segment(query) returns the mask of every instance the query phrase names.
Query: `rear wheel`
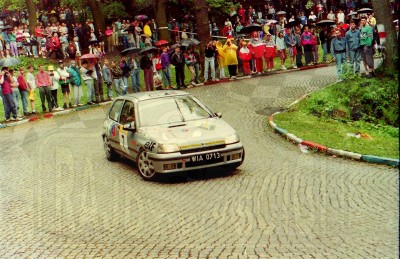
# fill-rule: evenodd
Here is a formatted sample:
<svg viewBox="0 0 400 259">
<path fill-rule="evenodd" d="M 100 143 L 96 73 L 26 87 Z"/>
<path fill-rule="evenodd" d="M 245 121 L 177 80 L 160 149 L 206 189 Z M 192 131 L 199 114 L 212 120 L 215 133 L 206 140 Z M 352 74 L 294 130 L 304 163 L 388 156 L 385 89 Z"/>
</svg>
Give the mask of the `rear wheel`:
<svg viewBox="0 0 400 259">
<path fill-rule="evenodd" d="M 152 162 L 149 158 L 148 153 L 146 150 L 141 150 L 138 155 L 137 160 L 137 166 L 140 174 L 143 179 L 147 181 L 148 180 L 152 180 L 156 177 L 156 173 Z"/>
<path fill-rule="evenodd" d="M 108 138 L 105 136 L 103 139 L 103 143 L 105 154 L 106 154 L 106 158 L 110 161 L 116 161 L 118 156 L 117 155 L 113 148 L 111 146 Z"/>
</svg>

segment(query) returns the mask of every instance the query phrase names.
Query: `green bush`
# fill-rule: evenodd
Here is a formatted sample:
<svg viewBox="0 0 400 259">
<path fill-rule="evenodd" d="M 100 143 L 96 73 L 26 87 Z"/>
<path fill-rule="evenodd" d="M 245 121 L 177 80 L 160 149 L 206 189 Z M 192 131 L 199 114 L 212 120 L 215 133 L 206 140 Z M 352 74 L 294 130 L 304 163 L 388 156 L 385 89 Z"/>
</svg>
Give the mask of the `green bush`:
<svg viewBox="0 0 400 259">
<path fill-rule="evenodd" d="M 360 120 L 374 124 L 378 124 L 396 127 L 399 128 L 398 111 L 398 81 L 390 77 L 383 77 L 381 78 L 367 79 L 359 78 L 348 80 L 342 83 L 333 85 L 321 91 L 315 93 L 308 98 L 302 105 L 309 114 L 322 118 L 330 118 L 348 121 L 358 121 Z"/>
</svg>

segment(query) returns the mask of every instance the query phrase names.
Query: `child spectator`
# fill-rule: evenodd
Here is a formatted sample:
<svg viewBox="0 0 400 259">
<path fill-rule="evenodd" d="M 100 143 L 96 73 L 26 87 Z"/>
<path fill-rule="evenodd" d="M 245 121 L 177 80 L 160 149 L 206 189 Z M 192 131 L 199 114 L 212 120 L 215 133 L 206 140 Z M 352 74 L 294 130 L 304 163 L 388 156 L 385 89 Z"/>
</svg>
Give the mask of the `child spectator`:
<svg viewBox="0 0 400 259">
<path fill-rule="evenodd" d="M 265 55 L 267 70 L 267 72 L 270 72 L 274 70 L 274 60 L 276 53 L 276 46 L 274 40 L 273 41 L 272 36 L 268 31 L 266 38 L 267 36 L 265 44 L 266 46 Z"/>
<path fill-rule="evenodd" d="M 278 35 L 278 36 L 276 39 L 276 43 L 280 59 L 281 63 L 281 66 L 282 70 L 286 70 L 286 68 L 284 65 L 286 58 L 286 49 L 283 32 L 279 32 Z"/>
</svg>

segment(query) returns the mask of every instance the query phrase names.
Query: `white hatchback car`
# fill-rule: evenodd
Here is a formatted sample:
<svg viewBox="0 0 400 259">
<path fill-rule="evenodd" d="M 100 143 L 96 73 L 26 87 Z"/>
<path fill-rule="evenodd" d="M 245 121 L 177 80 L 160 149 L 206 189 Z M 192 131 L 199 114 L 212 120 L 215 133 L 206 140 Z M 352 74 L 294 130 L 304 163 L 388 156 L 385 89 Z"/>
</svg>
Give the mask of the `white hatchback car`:
<svg viewBox="0 0 400 259">
<path fill-rule="evenodd" d="M 159 173 L 171 173 L 219 166 L 223 166 L 234 169 L 242 164 L 245 154 L 244 148 L 235 130 L 221 118 L 220 113 L 214 113 L 202 102 L 192 95 L 183 91 L 168 90 L 164 91 L 158 91 L 135 93 L 116 98 L 109 109 L 107 113 L 102 136 L 107 159 L 113 161 L 120 155 L 136 162 L 140 174 L 144 180 L 151 180 Z"/>
</svg>

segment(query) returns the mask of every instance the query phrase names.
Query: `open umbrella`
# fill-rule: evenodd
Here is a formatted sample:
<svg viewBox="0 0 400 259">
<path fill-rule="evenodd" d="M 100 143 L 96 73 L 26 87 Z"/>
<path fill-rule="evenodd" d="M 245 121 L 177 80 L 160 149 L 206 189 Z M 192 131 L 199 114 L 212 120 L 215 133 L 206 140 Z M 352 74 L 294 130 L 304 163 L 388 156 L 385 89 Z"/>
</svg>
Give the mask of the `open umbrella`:
<svg viewBox="0 0 400 259">
<path fill-rule="evenodd" d="M 300 22 L 296 20 L 292 21 L 291 21 L 284 25 L 286 26 L 283 27 L 288 28 L 292 28 L 296 26 L 300 25 Z"/>
<path fill-rule="evenodd" d="M 198 40 L 191 38 L 186 38 L 188 39 L 184 39 L 179 42 L 180 45 L 183 46 L 187 46 L 185 47 L 191 46 L 195 46 L 199 44 L 200 42 Z"/>
<path fill-rule="evenodd" d="M 274 23 L 275 24 L 279 21 L 272 19 L 268 20 L 266 21 L 267 25 L 269 23 Z"/>
<path fill-rule="evenodd" d="M 127 48 L 121 51 L 120 53 L 121 55 L 125 55 L 138 53 L 142 50 L 140 48 L 132 47 L 128 48 Z"/>
<path fill-rule="evenodd" d="M 12 29 L 12 26 L 8 25 L 6 25 L 1 29 L 4 30 Z"/>
<path fill-rule="evenodd" d="M 159 49 L 155 47 L 151 46 L 148 46 L 142 49 L 141 50 L 139 53 L 140 54 L 153 53 L 159 51 Z"/>
<path fill-rule="evenodd" d="M 373 9 L 369 8 L 364 8 L 360 9 L 356 12 L 359 13 L 372 13 L 373 11 Z"/>
<path fill-rule="evenodd" d="M 354 11 L 352 12 L 351 12 L 347 15 L 350 16 L 357 15 L 358 13 Z"/>
<path fill-rule="evenodd" d="M 79 58 L 82 59 L 99 59 L 99 57 L 97 55 L 93 54 L 89 54 L 91 53 L 83 55 Z"/>
<path fill-rule="evenodd" d="M 335 25 L 335 21 L 331 20 L 322 20 L 317 23 L 315 24 L 318 26 L 322 27 L 326 26 Z"/>
<path fill-rule="evenodd" d="M 256 24 L 252 24 L 242 28 L 240 32 L 242 34 L 249 34 L 255 31 L 261 31 L 262 29 L 261 25 Z"/>
<path fill-rule="evenodd" d="M 130 26 L 128 27 L 123 29 L 124 32 L 133 32 L 131 33 L 135 32 L 135 27 L 134 26 Z"/>
<path fill-rule="evenodd" d="M 148 16 L 144 15 L 139 15 L 135 16 L 135 19 L 138 20 L 144 20 L 148 19 Z"/>
<path fill-rule="evenodd" d="M 287 13 L 284 11 L 279 11 L 275 14 L 278 15 L 284 15 Z"/>
<path fill-rule="evenodd" d="M 155 45 L 156 47 L 160 47 L 166 45 L 170 44 L 169 43 L 168 41 L 164 40 L 160 40 L 156 42 Z"/>
<path fill-rule="evenodd" d="M 8 58 L 1 59 L 0 62 L 0 66 L 5 67 L 10 67 L 18 65 L 21 62 L 20 59 L 12 57 L 8 57 Z"/>
</svg>

